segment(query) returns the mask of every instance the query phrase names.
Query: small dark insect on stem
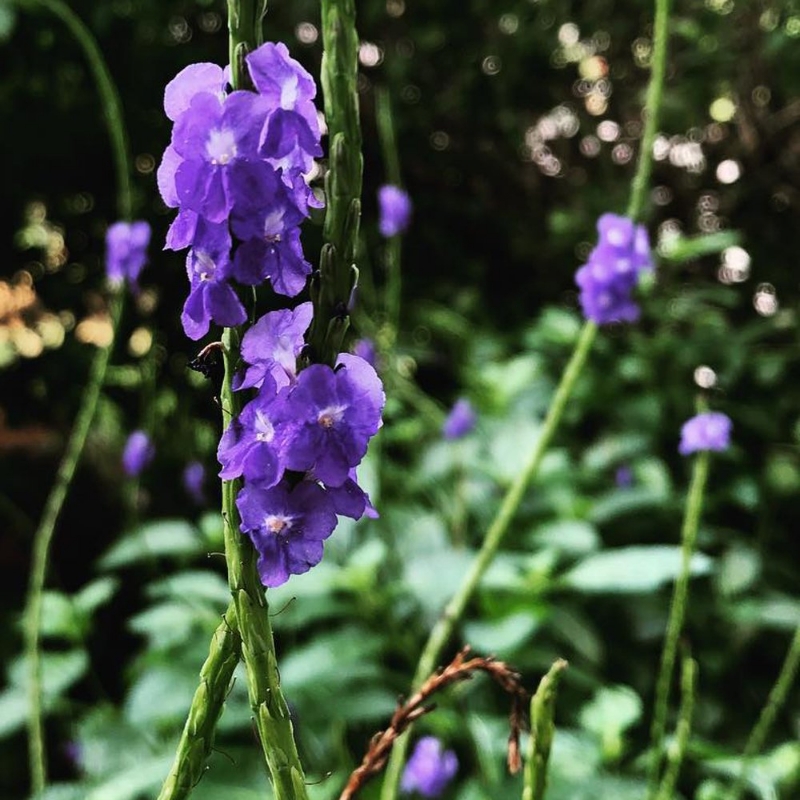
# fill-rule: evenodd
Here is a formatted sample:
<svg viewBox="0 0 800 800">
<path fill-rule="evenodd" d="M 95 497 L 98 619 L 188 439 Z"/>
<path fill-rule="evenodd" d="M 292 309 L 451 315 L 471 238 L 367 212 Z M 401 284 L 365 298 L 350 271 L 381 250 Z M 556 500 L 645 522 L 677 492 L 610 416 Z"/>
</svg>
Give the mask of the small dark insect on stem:
<svg viewBox="0 0 800 800">
<path fill-rule="evenodd" d="M 521 768 L 519 749 L 520 733 L 525 723 L 525 709 L 529 694 L 521 685 L 519 675 L 506 664 L 491 657 L 468 657 L 471 649 L 467 646 L 460 651 L 449 665 L 430 676 L 415 694 L 404 703 L 400 702 L 392 717 L 388 729 L 375 733 L 361 764 L 352 773 L 338 800 L 352 800 L 369 780 L 379 774 L 386 764 L 395 741 L 415 720 L 434 709 L 435 705 L 428 702 L 433 694 L 452 684 L 472 678 L 476 672 L 485 672 L 503 689 L 512 696 L 512 707 L 510 713 L 510 733 L 508 743 L 508 764 L 510 772 L 515 773 Z"/>
<path fill-rule="evenodd" d="M 222 342 L 217 341 L 209 344 L 202 349 L 188 364 L 189 368 L 202 374 L 206 379 L 211 380 L 214 387 L 215 396 L 219 397 L 224 377 L 224 370 L 223 347 Z"/>
</svg>

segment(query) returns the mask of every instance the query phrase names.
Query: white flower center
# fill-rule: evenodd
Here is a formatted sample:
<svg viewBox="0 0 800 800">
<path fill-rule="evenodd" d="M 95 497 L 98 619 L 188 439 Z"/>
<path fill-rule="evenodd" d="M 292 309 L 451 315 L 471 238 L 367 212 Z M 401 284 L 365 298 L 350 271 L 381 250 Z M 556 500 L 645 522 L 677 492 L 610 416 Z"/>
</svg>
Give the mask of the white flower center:
<svg viewBox="0 0 800 800">
<path fill-rule="evenodd" d="M 607 238 L 609 243 L 615 246 L 621 246 L 625 244 L 626 238 L 624 231 L 619 228 L 612 228 L 608 231 Z"/>
<path fill-rule="evenodd" d="M 237 149 L 235 137 L 233 131 L 226 129 L 214 129 L 210 132 L 206 147 L 206 152 L 210 162 L 214 165 L 226 165 L 237 156 Z"/>
<path fill-rule="evenodd" d="M 264 521 L 264 525 L 268 532 L 278 535 L 287 532 L 292 527 L 293 521 L 292 517 L 277 514 L 267 516 Z"/>
<path fill-rule="evenodd" d="M 216 265 L 211 257 L 207 252 L 194 250 L 194 256 L 196 261 L 194 269 L 200 280 L 204 282 L 213 281 L 216 269 Z"/>
<path fill-rule="evenodd" d="M 274 427 L 268 417 L 261 411 L 257 411 L 254 426 L 256 432 L 255 439 L 260 442 L 271 442 L 274 437 Z"/>
<path fill-rule="evenodd" d="M 297 76 L 293 74 L 290 79 L 285 82 L 281 89 L 281 107 L 288 110 L 293 108 L 298 96 L 298 81 Z"/>
<path fill-rule="evenodd" d="M 333 427 L 341 421 L 345 408 L 342 406 L 331 406 L 322 410 L 318 416 L 318 424 L 324 428 L 329 429 Z"/>
</svg>

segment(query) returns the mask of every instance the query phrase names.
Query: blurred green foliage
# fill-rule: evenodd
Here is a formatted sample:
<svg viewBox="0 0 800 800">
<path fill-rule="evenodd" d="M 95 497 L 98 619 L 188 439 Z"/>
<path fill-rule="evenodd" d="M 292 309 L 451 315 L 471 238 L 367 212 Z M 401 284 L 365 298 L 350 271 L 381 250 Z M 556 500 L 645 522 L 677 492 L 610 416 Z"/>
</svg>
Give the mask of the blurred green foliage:
<svg viewBox="0 0 800 800">
<path fill-rule="evenodd" d="M 642 323 L 603 330 L 569 407 L 565 424 L 458 633 L 476 649 L 512 661 L 531 688 L 556 656 L 571 661 L 559 692 L 549 800 L 642 798 L 649 713 L 688 472 L 676 451 L 678 430 L 700 392 L 734 420 L 734 447 L 714 460 L 699 541 L 685 640 L 700 668 L 694 731 L 679 788 L 685 798 L 722 799 L 800 616 L 797 491 L 800 487 L 800 401 L 795 247 L 800 179 L 798 100 L 800 5 L 792 0 L 678 2 L 649 231 L 662 256 L 654 283 L 644 289 Z M 593 241 L 596 216 L 625 207 L 646 73 L 650 5 L 637 2 L 373 0 L 359 3 L 362 37 L 381 49 L 366 52 L 361 81 L 366 177 L 360 332 L 377 337 L 388 394 L 386 424 L 362 470 L 381 519 L 339 526 L 320 566 L 270 594 L 283 676 L 315 798 L 333 798 L 408 685 L 420 648 L 534 439 L 579 328 L 572 274 Z M 223 3 L 82 0 L 73 5 L 96 33 L 122 93 L 137 165 L 138 213 L 153 222 L 155 243 L 143 290 L 127 312 L 109 385 L 57 537 L 45 612 L 45 698 L 54 781 L 46 800 L 131 800 L 152 796 L 165 773 L 212 632 L 227 601 L 214 479 L 207 480 L 208 506 L 195 508 L 179 482 L 184 463 L 200 457 L 213 475 L 218 416 L 211 386 L 185 368 L 194 351 L 177 322 L 186 287 L 180 256 L 158 252 L 170 216 L 157 197 L 154 170 L 169 133 L 160 106 L 163 85 L 186 63 L 227 58 Z M 102 322 L 102 235 L 113 214 L 112 170 L 100 110 L 79 52 L 56 21 L 0 3 L 4 168 L 0 233 L 4 255 L 0 302 L 0 502 L 5 681 L 0 697 L 0 795 L 26 796 L 23 725 L 26 709 L 17 625 L 32 531 L 78 401 L 91 350 L 91 320 Z M 519 797 L 520 780 L 505 775 L 506 701 L 480 679 L 451 691 L 417 728 L 444 738 L 458 753 L 462 768 L 449 796 L 472 800 Z M 374 193 L 384 176 L 374 117 L 374 87 L 387 86 L 393 99 L 403 175 L 415 204 L 415 220 L 403 246 L 403 306 L 396 349 L 382 308 L 383 248 L 376 231 Z M 232 689 L 208 773 L 196 790 L 197 800 L 262 798 L 267 785 L 253 737 L 243 678 Z M 797 689 L 751 774 L 754 798 L 793 798 L 800 790 Z M 275 1 L 267 19 L 267 38 L 284 40 L 313 73 L 319 73 L 318 5 Z M 155 434 L 159 459 L 136 486 L 123 479 L 118 457 L 127 432 L 143 423 Z M 476 433 L 456 443 L 439 439 L 443 410 L 462 393 L 480 410 Z M 319 225 L 311 224 L 304 240 L 312 262 L 319 250 Z M 631 486 L 617 486 L 616 472 L 630 469 Z"/>
</svg>

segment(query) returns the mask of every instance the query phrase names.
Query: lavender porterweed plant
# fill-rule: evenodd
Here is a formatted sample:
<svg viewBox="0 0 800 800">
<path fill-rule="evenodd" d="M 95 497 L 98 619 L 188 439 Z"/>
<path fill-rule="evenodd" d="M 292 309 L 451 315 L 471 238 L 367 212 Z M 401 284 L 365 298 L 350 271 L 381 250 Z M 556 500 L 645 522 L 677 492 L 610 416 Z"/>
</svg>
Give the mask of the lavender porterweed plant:
<svg viewBox="0 0 800 800">
<path fill-rule="evenodd" d="M 163 200 L 179 211 L 166 240 L 170 249 L 190 248 L 186 261 L 190 288 L 181 319 L 190 338 L 201 339 L 214 322 L 226 326 L 223 339 L 226 368 L 221 397 L 226 424 L 218 453 L 223 481 L 223 515 L 229 582 L 233 598 L 224 623 L 240 635 L 251 705 L 277 798 L 306 798 L 306 789 L 286 703 L 282 696 L 263 586 L 277 586 L 318 563 L 339 514 L 356 518 L 375 511 L 358 484 L 355 471 L 380 424 L 384 398 L 381 380 L 366 360 L 340 352 L 357 275 L 353 262 L 360 210 L 361 140 L 337 129 L 342 118 L 349 132 L 357 129 L 354 7 L 322 8 L 327 58 L 337 61 L 337 69 L 323 69 L 332 161 L 327 180 L 326 239 L 318 274 L 311 286 L 312 303 L 267 314 L 248 330 L 244 324 L 248 316 L 236 287 L 268 283 L 276 293 L 293 298 L 304 288 L 311 269 L 302 252 L 298 227 L 318 201 L 304 177 L 321 151 L 314 81 L 281 44 L 260 44 L 261 5 L 231 3 L 230 28 L 232 63 L 230 71 L 209 64 L 188 66 L 166 87 L 165 110 L 175 126 L 158 175 Z M 184 797 L 201 773 L 222 703 L 217 693 L 210 704 L 208 686 L 200 682 L 170 775 L 160 798 Z M 216 636 L 204 670 L 221 689 L 238 657 L 236 636 L 226 636 L 224 654 Z M 242 394 L 252 398 L 242 407 Z"/>
</svg>

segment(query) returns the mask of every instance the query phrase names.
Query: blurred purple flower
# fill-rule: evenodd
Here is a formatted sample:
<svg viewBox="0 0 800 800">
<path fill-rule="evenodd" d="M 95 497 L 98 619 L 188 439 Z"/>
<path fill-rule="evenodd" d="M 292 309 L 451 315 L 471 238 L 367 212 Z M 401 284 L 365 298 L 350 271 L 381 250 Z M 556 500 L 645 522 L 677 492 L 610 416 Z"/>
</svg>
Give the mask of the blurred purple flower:
<svg viewBox="0 0 800 800">
<path fill-rule="evenodd" d="M 581 291 L 579 297 L 585 318 L 601 325 L 613 322 L 635 322 L 639 316 L 639 307 L 631 297 L 641 273 L 652 268 L 649 242 L 646 229 L 641 225 L 636 225 L 628 218 L 613 214 L 603 214 L 598 221 L 599 242 L 591 252 L 586 263 L 576 273 L 575 280 Z"/>
<path fill-rule="evenodd" d="M 130 434 L 125 444 L 122 456 L 122 463 L 125 473 L 131 477 L 138 476 L 149 464 L 153 460 L 155 453 L 155 448 L 147 434 L 141 430 L 136 430 Z"/>
<path fill-rule="evenodd" d="M 368 338 L 360 338 L 353 345 L 353 354 L 367 362 L 372 367 L 377 371 L 378 367 L 377 365 L 378 359 L 377 350 L 373 341 Z"/>
<path fill-rule="evenodd" d="M 131 223 L 120 221 L 109 226 L 106 235 L 106 270 L 108 279 L 113 284 L 118 285 L 127 280 L 135 289 L 141 271 L 147 262 L 147 249 L 150 241 L 151 231 L 150 225 L 144 221 L 136 221 Z"/>
<path fill-rule="evenodd" d="M 615 474 L 615 482 L 618 488 L 629 488 L 633 486 L 634 480 L 633 472 L 630 467 L 626 465 L 618 467 Z"/>
<path fill-rule="evenodd" d="M 402 777 L 401 788 L 404 793 L 416 792 L 426 798 L 435 798 L 441 795 L 449 781 L 455 776 L 458 768 L 458 759 L 453 751 L 443 751 L 441 742 L 433 736 L 428 736 L 420 739 L 407 763 Z"/>
<path fill-rule="evenodd" d="M 680 454 L 685 455 L 700 451 L 712 451 L 721 452 L 727 450 L 729 446 L 732 423 L 728 416 L 720 412 L 705 412 L 692 417 L 681 428 L 681 439 L 678 450 Z"/>
<path fill-rule="evenodd" d="M 182 476 L 182 482 L 185 490 L 194 503 L 198 505 L 204 505 L 206 501 L 204 490 L 204 485 L 206 474 L 205 466 L 200 461 L 191 461 L 185 466 Z"/>
<path fill-rule="evenodd" d="M 387 238 L 404 232 L 409 225 L 412 211 L 412 205 L 409 195 L 399 187 L 387 183 L 378 190 L 379 214 L 379 229 L 381 234 Z"/>
<path fill-rule="evenodd" d="M 460 397 L 456 402 L 450 411 L 443 424 L 442 429 L 442 434 L 445 439 L 454 440 L 462 438 L 471 432 L 475 427 L 477 420 L 476 414 L 469 400 Z"/>
</svg>

